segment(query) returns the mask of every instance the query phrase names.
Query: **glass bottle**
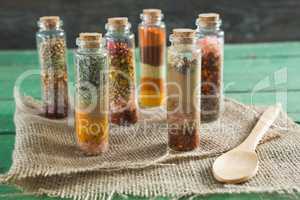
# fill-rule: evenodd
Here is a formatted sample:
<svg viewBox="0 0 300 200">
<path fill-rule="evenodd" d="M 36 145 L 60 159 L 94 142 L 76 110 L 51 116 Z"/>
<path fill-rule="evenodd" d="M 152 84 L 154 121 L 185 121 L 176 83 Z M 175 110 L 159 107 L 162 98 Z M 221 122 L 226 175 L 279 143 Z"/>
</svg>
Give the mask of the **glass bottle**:
<svg viewBox="0 0 300 200">
<path fill-rule="evenodd" d="M 195 31 L 191 29 L 173 29 L 173 33 L 170 37 L 171 45 L 168 50 L 167 84 L 167 111 L 168 133 L 169 147 L 174 150 L 179 151 L 187 151 L 192 150 L 198 147 L 200 142 L 199 136 L 200 116 L 200 97 L 201 49 L 198 48 L 196 44 Z"/>
<path fill-rule="evenodd" d="M 165 90 L 164 88 L 165 82 L 164 74 L 165 66 L 165 60 L 166 38 L 166 31 L 165 24 L 166 23 L 162 22 L 163 16 L 160 9 L 144 9 L 141 15 L 142 22 L 140 23 L 138 28 L 139 38 L 139 43 L 141 67 L 141 76 L 139 98 L 139 103 L 141 107 L 150 107 L 161 106 L 163 102 Z"/>
<path fill-rule="evenodd" d="M 75 127 L 77 139 L 80 148 L 88 155 L 96 155 L 105 152 L 108 147 L 109 126 L 108 107 L 108 87 L 109 89 L 107 53 L 102 44 L 102 35 L 99 33 L 81 33 L 76 41 L 78 48 L 75 52 L 75 80 L 76 84 L 75 103 Z"/>
<path fill-rule="evenodd" d="M 135 47 L 134 34 L 130 32 L 131 25 L 126 17 L 117 17 L 115 18 L 108 18 L 108 23 L 107 21 L 106 28 L 107 32 L 105 36 L 106 42 L 106 46 L 108 53 L 110 72 L 110 118 L 111 122 L 120 125 L 128 125 L 136 123 L 138 119 L 138 114 L 136 101 L 135 86 Z"/>
<path fill-rule="evenodd" d="M 201 120 L 204 122 L 209 122 L 214 121 L 218 119 L 223 109 L 223 56 L 224 36 L 224 32 L 220 29 L 221 21 L 218 14 L 214 13 L 203 13 L 205 14 L 200 14 L 196 22 L 197 28 L 196 32 L 198 40 L 197 43 L 201 47 L 202 51 L 202 64 L 201 81 L 202 79 L 201 88 Z"/>
<path fill-rule="evenodd" d="M 38 24 L 39 29 L 36 35 L 37 46 L 41 68 L 42 99 L 43 100 L 42 113 L 45 117 L 50 118 L 63 118 L 67 116 L 68 112 L 68 90 L 67 73 L 66 50 L 66 39 L 64 31 L 62 28 L 63 23 L 58 16 L 44 16 L 39 19 Z"/>
</svg>

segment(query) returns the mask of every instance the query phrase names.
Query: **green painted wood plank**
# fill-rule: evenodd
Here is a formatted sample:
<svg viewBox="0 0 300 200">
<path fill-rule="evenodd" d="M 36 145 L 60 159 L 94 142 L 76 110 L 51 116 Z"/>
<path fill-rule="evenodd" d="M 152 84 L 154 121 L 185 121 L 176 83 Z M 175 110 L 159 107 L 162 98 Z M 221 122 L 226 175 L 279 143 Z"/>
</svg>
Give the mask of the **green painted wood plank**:
<svg viewBox="0 0 300 200">
<path fill-rule="evenodd" d="M 299 58 L 262 59 L 242 60 L 226 60 L 224 70 L 224 87 L 226 91 L 253 91 L 256 87 L 261 87 L 260 91 L 274 91 L 279 89 L 300 90 L 300 79 L 298 78 L 300 71 L 299 65 L 300 61 L 300 55 Z"/>
<path fill-rule="evenodd" d="M 291 57 L 299 57 L 300 55 L 300 43 L 298 42 L 273 42 L 271 43 L 262 43 L 240 44 L 226 44 L 225 47 L 225 59 L 250 59 L 269 58 L 274 59 L 278 58 Z"/>
<path fill-rule="evenodd" d="M 282 89 L 296 90 L 300 90 L 300 79 L 298 78 L 300 71 L 298 65 L 300 62 L 300 57 L 298 58 L 270 60 L 272 59 L 248 60 L 250 61 L 239 60 L 225 61 L 224 76 L 224 85 L 225 91 L 232 92 L 244 92 L 253 91 L 257 87 L 262 87 L 256 92 L 270 91 L 274 91 Z M 12 99 L 13 95 L 13 88 L 16 80 L 25 70 L 19 70 L 9 69 L 1 75 L 3 79 L 10 76 L 9 80 L 1 80 L 0 93 L 0 99 Z M 40 78 L 38 74 L 31 76 L 24 80 L 22 87 L 36 95 L 40 94 Z M 74 74 L 73 68 L 69 68 L 69 85 L 73 86 Z M 33 68 L 29 68 L 26 70 L 35 69 Z M 35 73 L 39 73 L 38 69 Z"/>
<path fill-rule="evenodd" d="M 300 49 L 300 42 L 274 42 L 270 43 L 256 43 L 246 44 L 248 43 L 242 44 L 225 44 L 225 50 L 228 54 L 225 54 L 225 59 L 247 59 L 267 57 L 275 57 L 296 56 L 300 56 L 299 47 Z M 10 63 L 12 62 L 17 63 L 15 55 L 19 55 L 24 56 L 35 54 L 36 59 L 27 63 L 37 63 L 37 55 L 35 50 L 10 50 L 4 51 L 2 50 L 0 54 L 1 62 L 4 63 Z M 20 59 L 18 63 L 23 64 L 22 57 L 16 57 Z M 73 53 L 73 50 L 69 50 L 70 53 Z"/>
<path fill-rule="evenodd" d="M 230 92 L 237 91 L 252 91 L 255 87 L 266 79 L 269 79 L 269 85 L 262 89 L 265 91 L 273 91 L 278 88 L 287 88 L 291 90 L 300 90 L 300 80 L 298 76 L 300 69 L 297 64 L 300 63 L 300 56 L 282 57 L 271 57 L 273 58 L 265 57 L 260 58 L 254 57 L 250 59 L 225 59 L 224 80 L 226 90 Z M 0 74 L 0 99 L 8 99 L 12 98 L 12 89 L 15 84 L 16 79 L 24 72 L 30 69 L 39 69 L 37 60 L 37 56 L 34 51 L 16 52 L 17 51 L 6 52 L 0 51 L 0 67 L 2 71 Z M 263 48 L 263 45 L 229 45 L 226 49 L 225 55 L 232 55 L 243 56 L 244 52 L 251 51 L 248 49 L 253 49 L 254 53 L 258 49 Z M 295 47 L 299 47 L 300 43 L 280 43 L 278 44 L 267 44 L 267 48 L 271 51 L 273 49 L 277 49 L 283 45 L 286 49 L 290 46 Z M 32 84 L 39 85 L 39 75 L 36 75 L 26 79 L 26 83 L 30 88 Z M 69 67 L 69 79 L 71 83 L 74 78 L 74 66 L 71 64 Z M 73 64 L 72 52 L 69 52 L 69 62 Z M 279 83 L 274 80 L 276 76 L 283 82 Z M 300 47 L 298 49 L 290 48 L 296 52 L 300 52 Z M 283 81 L 285 73 L 287 73 L 287 79 Z M 264 49 L 261 53 L 265 53 Z M 137 71 L 139 71 L 139 67 L 137 67 Z"/>
<path fill-rule="evenodd" d="M 0 174 L 3 174 L 7 172 L 12 163 L 12 153 L 15 141 L 15 136 L 13 135 L 0 135 L 0 156 L 1 154 L 0 161 Z"/>
<path fill-rule="evenodd" d="M 13 116 L 15 109 L 15 105 L 14 101 L 10 100 L 8 101 L 0 101 L 0 135 L 3 134 L 9 134 L 14 133 L 15 129 L 15 127 L 13 121 Z M 1 159 L 1 155 L 0 157 Z"/>
</svg>

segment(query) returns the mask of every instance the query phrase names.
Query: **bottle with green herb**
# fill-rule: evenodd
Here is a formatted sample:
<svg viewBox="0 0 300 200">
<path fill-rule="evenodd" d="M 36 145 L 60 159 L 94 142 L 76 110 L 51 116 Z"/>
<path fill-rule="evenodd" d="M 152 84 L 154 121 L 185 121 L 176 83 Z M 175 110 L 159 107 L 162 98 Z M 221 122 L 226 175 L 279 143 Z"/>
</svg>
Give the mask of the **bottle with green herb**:
<svg viewBox="0 0 300 200">
<path fill-rule="evenodd" d="M 110 118 L 111 122 L 120 125 L 128 125 L 136 123 L 138 119 L 138 115 L 136 98 L 135 89 L 135 51 L 134 34 L 130 30 L 131 25 L 126 17 L 117 17 L 113 18 L 109 18 L 106 27 L 107 32 L 105 36 L 106 42 L 106 47 L 108 51 L 108 55 L 110 71 Z"/>
<path fill-rule="evenodd" d="M 195 32 L 191 29 L 174 29 L 170 39 L 171 45 L 168 50 L 167 84 L 167 115 L 169 147 L 176 151 L 189 151 L 198 147 L 200 142 L 199 135 L 200 111 L 200 95 L 201 51 L 196 44 Z"/>
<path fill-rule="evenodd" d="M 217 120 L 223 110 L 223 55 L 224 37 L 224 33 L 220 27 L 221 25 L 221 20 L 218 13 L 204 13 L 199 15 L 198 19 L 196 20 L 197 30 L 197 42 L 198 46 L 202 49 L 202 67 L 201 80 L 202 84 L 201 89 L 201 120 L 204 122 L 209 122 Z"/>
<path fill-rule="evenodd" d="M 67 74 L 66 51 L 66 39 L 64 31 L 62 28 L 63 23 L 58 16 L 45 16 L 40 18 L 38 22 L 39 30 L 36 34 L 37 46 L 38 50 L 41 69 L 42 98 L 43 102 L 42 111 L 42 115 L 48 118 L 63 118 L 67 116 L 68 112 L 68 89 Z"/>
<path fill-rule="evenodd" d="M 88 155 L 96 155 L 105 152 L 108 147 L 109 126 L 108 119 L 108 91 L 109 87 L 108 82 L 108 70 L 107 53 L 102 44 L 102 35 L 99 33 L 81 33 L 76 41 L 78 48 L 75 52 L 75 80 L 76 84 L 75 103 L 75 125 L 77 141 L 81 149 Z"/>
</svg>

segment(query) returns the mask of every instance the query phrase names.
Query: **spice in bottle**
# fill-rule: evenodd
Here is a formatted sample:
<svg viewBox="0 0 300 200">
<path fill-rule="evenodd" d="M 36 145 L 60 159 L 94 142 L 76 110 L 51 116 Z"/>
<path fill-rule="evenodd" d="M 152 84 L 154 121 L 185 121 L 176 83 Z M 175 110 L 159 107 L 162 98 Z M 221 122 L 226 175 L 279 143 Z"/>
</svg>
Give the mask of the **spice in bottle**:
<svg viewBox="0 0 300 200">
<path fill-rule="evenodd" d="M 78 145 L 87 155 L 96 155 L 105 152 L 108 148 L 109 127 L 108 108 L 108 89 L 109 89 L 107 53 L 102 44 L 102 35 L 99 33 L 81 33 L 76 41 L 78 48 L 75 52 L 75 73 L 76 71 L 75 80 L 76 84 L 75 105 L 75 126 Z"/>
<path fill-rule="evenodd" d="M 142 22 L 140 23 L 138 28 L 139 40 L 141 76 L 139 98 L 139 102 L 142 107 L 152 107 L 159 106 L 163 103 L 164 93 L 165 93 L 164 88 L 165 82 L 164 78 L 165 64 L 166 34 L 166 29 L 163 21 L 162 23 L 163 15 L 160 9 L 144 9 L 141 15 Z"/>
<path fill-rule="evenodd" d="M 204 122 L 209 122 L 214 121 L 218 119 L 223 109 L 223 55 L 224 33 L 220 28 L 221 24 L 221 21 L 218 14 L 214 13 L 206 13 L 204 14 L 200 14 L 196 22 L 197 28 L 197 32 L 198 44 L 202 50 L 202 61 L 201 86 L 201 120 Z"/>
<path fill-rule="evenodd" d="M 109 18 L 106 27 L 107 32 L 105 36 L 108 53 L 109 64 L 110 70 L 110 99 L 109 97 L 110 105 L 110 118 L 111 122 L 120 125 L 128 125 L 136 123 L 138 119 L 138 115 L 136 102 L 135 87 L 135 51 L 134 34 L 130 32 L 131 25 L 126 17 L 117 17 L 115 18 Z"/>
<path fill-rule="evenodd" d="M 41 68 L 42 97 L 43 102 L 42 111 L 42 115 L 48 118 L 65 118 L 68 114 L 68 88 L 67 73 L 66 50 L 66 39 L 64 31 L 62 28 L 63 23 L 58 16 L 45 16 L 40 18 L 38 22 L 39 30 L 36 34 L 37 47 L 38 51 Z"/>
<path fill-rule="evenodd" d="M 200 142 L 199 134 L 200 116 L 200 85 L 201 51 L 196 44 L 195 35 L 195 31 L 191 29 L 174 29 L 173 33 L 170 37 L 171 46 L 168 50 L 167 84 L 167 111 L 168 133 L 168 140 L 170 148 L 177 151 L 187 151 L 192 150 L 198 147 Z"/>
</svg>

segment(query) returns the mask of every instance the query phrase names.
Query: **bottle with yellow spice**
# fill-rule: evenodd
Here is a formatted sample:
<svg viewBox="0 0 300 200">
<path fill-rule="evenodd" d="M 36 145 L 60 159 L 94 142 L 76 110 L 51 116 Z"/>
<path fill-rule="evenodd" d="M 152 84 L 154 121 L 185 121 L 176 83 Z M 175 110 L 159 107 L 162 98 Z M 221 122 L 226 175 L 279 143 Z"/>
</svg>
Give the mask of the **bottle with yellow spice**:
<svg viewBox="0 0 300 200">
<path fill-rule="evenodd" d="M 144 9 L 141 15 L 141 19 L 142 21 L 139 25 L 138 29 L 139 39 L 139 43 L 141 66 L 141 78 L 139 90 L 139 103 L 141 107 L 150 107 L 161 106 L 163 102 L 165 90 L 164 88 L 165 82 L 164 84 L 165 78 L 164 79 L 165 71 L 165 65 L 166 43 L 166 32 L 165 23 L 161 20 L 163 19 L 163 15 L 160 9 Z"/>
<path fill-rule="evenodd" d="M 75 126 L 78 145 L 87 155 L 96 155 L 105 152 L 108 148 L 109 125 L 108 104 L 108 68 L 107 53 L 102 44 L 102 35 L 99 33 L 81 33 L 77 39 L 76 43 L 78 48 L 75 52 L 75 73 L 76 71 L 75 79 L 76 83 L 75 104 Z"/>
</svg>

